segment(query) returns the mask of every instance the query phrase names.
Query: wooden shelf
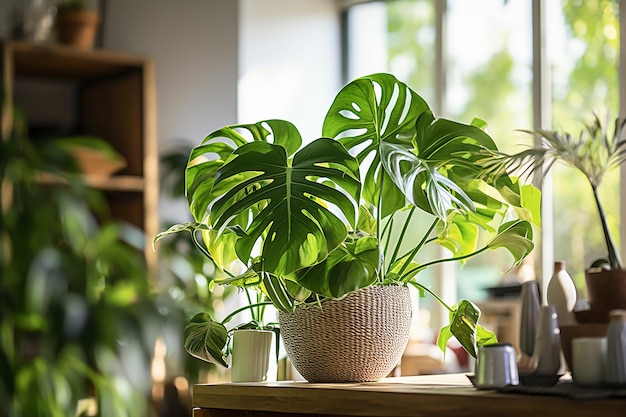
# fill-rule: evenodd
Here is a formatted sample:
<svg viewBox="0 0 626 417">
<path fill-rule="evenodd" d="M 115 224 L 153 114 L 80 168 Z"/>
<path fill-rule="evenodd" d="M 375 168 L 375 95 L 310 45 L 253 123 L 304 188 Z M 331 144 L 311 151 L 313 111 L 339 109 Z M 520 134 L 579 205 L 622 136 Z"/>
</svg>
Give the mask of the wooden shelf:
<svg viewBox="0 0 626 417">
<path fill-rule="evenodd" d="M 445 374 L 441 375 L 394 378 L 385 379 L 379 382 L 351 383 L 313 383 L 288 381 L 207 385 L 193 385 L 193 395 L 194 417 L 228 417 L 257 415 L 283 417 L 288 415 L 325 416 L 333 417 L 346 416 L 425 416 L 484 417 L 517 416 L 552 417 L 556 416 L 583 417 L 596 415 L 604 417 L 622 417 L 626 408 L 626 398 L 569 398 L 560 396 L 501 393 L 493 390 L 478 390 L 472 387 L 464 374 Z"/>
<path fill-rule="evenodd" d="M 44 45 L 21 41 L 4 41 L 5 53 L 12 55 L 15 65 L 15 73 L 21 76 L 56 78 L 85 81 L 94 80 L 117 75 L 130 71 L 142 69 L 147 58 L 124 53 L 101 50 L 96 51 L 82 50 L 70 47 L 58 45 Z"/>
<path fill-rule="evenodd" d="M 83 178 L 83 179 L 87 185 L 99 190 L 106 191 L 135 192 L 143 192 L 145 187 L 145 182 L 144 178 L 137 176 L 113 176 L 109 177 L 87 176 Z M 64 178 L 47 173 L 43 173 L 40 179 L 41 183 L 52 185 L 62 185 L 68 183 Z"/>
<path fill-rule="evenodd" d="M 87 135 L 104 139 L 124 160 L 127 165 L 114 175 L 107 177 L 85 177 L 89 186 L 103 191 L 115 219 L 131 223 L 144 231 L 146 236 L 145 252 L 149 267 L 154 271 L 156 266 L 156 257 L 151 248 L 151 241 L 159 231 L 158 208 L 158 158 L 156 124 L 156 94 L 154 64 L 149 57 L 133 54 L 102 50 L 82 50 L 60 45 L 36 44 L 24 41 L 7 40 L 0 42 L 0 68 L 5 94 L 2 110 L 1 128 L 4 135 L 11 130 L 13 103 L 25 114 L 30 129 L 36 129 L 45 138 L 57 135 Z M 42 176 L 42 184 L 63 185 L 63 180 L 49 176 Z"/>
</svg>

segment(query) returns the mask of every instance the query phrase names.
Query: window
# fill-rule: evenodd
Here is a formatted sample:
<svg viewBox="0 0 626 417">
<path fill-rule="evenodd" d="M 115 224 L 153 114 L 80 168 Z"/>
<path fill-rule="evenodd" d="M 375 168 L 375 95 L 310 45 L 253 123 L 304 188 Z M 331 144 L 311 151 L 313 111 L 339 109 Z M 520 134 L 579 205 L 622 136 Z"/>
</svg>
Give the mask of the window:
<svg viewBox="0 0 626 417">
<path fill-rule="evenodd" d="M 539 128 L 564 129 L 576 134 L 594 110 L 603 119 L 608 111 L 613 119 L 618 116 L 619 86 L 619 30 L 618 3 L 626 3 L 622 0 L 478 0 L 470 2 L 462 0 L 397 0 L 393 1 L 354 2 L 346 8 L 346 81 L 376 71 L 388 71 L 405 81 L 431 104 L 438 115 L 467 122 L 476 116 L 489 122 L 489 131 L 501 149 L 510 152 L 520 151 L 522 145 L 532 143 L 532 138 L 517 130 Z M 539 278 L 551 272 L 553 259 L 564 259 L 584 297 L 584 268 L 605 252 L 598 217 L 590 193 L 578 191 L 587 185 L 570 170 L 556 168 L 544 191 L 545 207 L 553 209 L 544 214 L 544 250 L 535 250 Z M 494 262 L 499 256 L 486 255 L 472 260 L 457 272 L 458 297 L 466 297 L 478 301 L 486 296 L 484 288 L 500 283 L 503 266 Z M 619 224 L 619 174 L 617 169 L 602 187 L 610 221 L 616 237 Z M 432 274 L 420 278 L 436 285 L 443 277 Z M 509 256 L 502 250 L 501 257 Z M 541 60 L 532 57 L 548 57 Z"/>
</svg>

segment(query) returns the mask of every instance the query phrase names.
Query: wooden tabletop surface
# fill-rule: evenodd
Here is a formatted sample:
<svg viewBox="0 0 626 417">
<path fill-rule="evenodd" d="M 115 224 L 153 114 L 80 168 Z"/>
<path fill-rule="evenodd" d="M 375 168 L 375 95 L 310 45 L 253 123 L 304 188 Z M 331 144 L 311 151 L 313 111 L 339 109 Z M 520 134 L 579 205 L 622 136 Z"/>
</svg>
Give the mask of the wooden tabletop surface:
<svg viewBox="0 0 626 417">
<path fill-rule="evenodd" d="M 431 417 L 456 416 L 494 417 L 499 416 L 562 416 L 575 417 L 579 416 L 620 417 L 626 416 L 626 398 L 596 399 L 575 399 L 558 396 L 502 393 L 489 390 L 476 390 L 464 374 L 443 375 L 391 378 L 372 383 L 313 383 L 289 381 L 254 383 L 194 385 L 193 394 L 194 407 L 204 409 L 197 411 L 197 416 L 231 416 L 248 415 L 269 416 L 273 413 L 349 416 L 425 416 Z M 233 410 L 246 411 L 239 414 Z"/>
</svg>

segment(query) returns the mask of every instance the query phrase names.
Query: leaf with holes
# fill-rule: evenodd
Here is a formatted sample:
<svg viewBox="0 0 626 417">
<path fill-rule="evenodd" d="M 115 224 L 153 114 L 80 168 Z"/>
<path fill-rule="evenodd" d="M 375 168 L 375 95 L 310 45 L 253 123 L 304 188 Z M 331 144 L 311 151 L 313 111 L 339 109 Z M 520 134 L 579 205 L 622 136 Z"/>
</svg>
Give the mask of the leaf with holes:
<svg viewBox="0 0 626 417">
<path fill-rule="evenodd" d="M 216 173 L 214 187 L 224 191 L 206 203 L 211 209 L 211 225 L 214 230 L 220 231 L 236 222 L 246 234 L 237 240 L 235 247 L 239 258 L 246 263 L 257 244 L 261 255 L 264 260 L 265 271 L 278 276 L 285 276 L 299 269 L 313 265 L 325 259 L 331 251 L 341 244 L 347 235 L 346 223 L 339 216 L 339 212 L 354 228 L 360 192 L 360 184 L 358 178 L 358 164 L 339 142 L 322 137 L 307 145 L 290 158 L 283 146 L 262 142 L 248 143 L 237 148 L 226 162 Z M 246 225 L 235 219 L 248 218 Z M 215 239 L 221 239 L 219 232 Z"/>
</svg>

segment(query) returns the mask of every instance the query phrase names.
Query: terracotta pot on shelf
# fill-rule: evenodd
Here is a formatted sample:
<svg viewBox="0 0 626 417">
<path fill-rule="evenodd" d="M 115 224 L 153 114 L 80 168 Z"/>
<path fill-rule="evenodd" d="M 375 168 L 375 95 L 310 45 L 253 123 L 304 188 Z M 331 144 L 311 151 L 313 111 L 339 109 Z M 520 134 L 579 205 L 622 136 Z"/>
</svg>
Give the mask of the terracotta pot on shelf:
<svg viewBox="0 0 626 417">
<path fill-rule="evenodd" d="M 55 29 L 57 37 L 57 41 L 62 44 L 76 47 L 82 49 L 89 49 L 93 48 L 100 16 L 97 12 L 88 10 L 68 10 L 58 12 L 55 23 Z"/>
<path fill-rule="evenodd" d="M 590 313 L 586 320 L 579 315 L 576 316 L 579 322 L 608 323 L 609 319 L 609 311 L 616 309 L 626 309 L 626 270 L 602 270 L 596 271 L 586 270 L 585 273 L 586 284 L 588 292 L 588 299 L 590 307 L 589 312 Z"/>
</svg>

